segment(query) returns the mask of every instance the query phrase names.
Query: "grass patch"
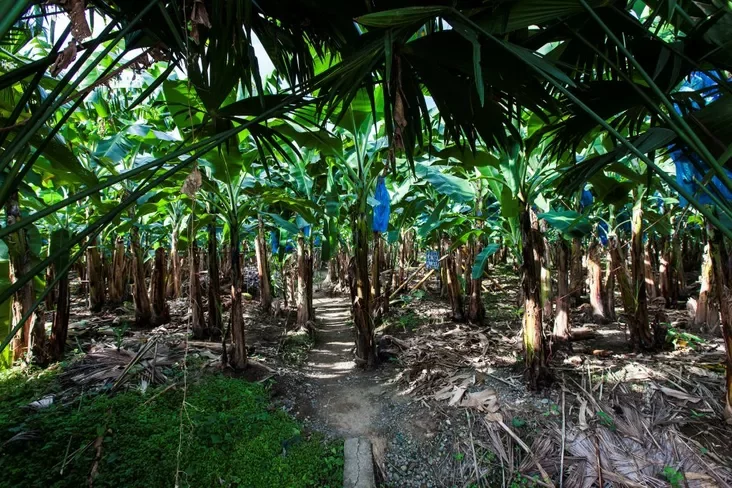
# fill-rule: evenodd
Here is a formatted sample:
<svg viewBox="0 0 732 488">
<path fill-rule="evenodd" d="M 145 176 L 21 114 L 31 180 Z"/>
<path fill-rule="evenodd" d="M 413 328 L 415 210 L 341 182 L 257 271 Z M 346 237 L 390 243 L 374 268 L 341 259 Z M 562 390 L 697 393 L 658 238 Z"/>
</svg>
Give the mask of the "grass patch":
<svg viewBox="0 0 732 488">
<path fill-rule="evenodd" d="M 0 374 L 0 464 L 1 487 L 85 487 L 95 456 L 94 440 L 103 434 L 102 455 L 94 485 L 98 487 L 169 487 L 175 485 L 182 391 L 169 390 L 145 404 L 159 389 L 149 389 L 145 395 L 137 391 L 122 393 L 112 397 L 86 394 L 65 404 L 58 400 L 51 407 L 38 411 L 28 411 L 24 406 L 50 392 L 61 391 L 52 371 L 31 375 L 11 371 Z M 270 407 L 268 392 L 263 386 L 217 375 L 210 375 L 189 386 L 183 423 L 179 479 L 180 486 L 199 487 L 334 487 L 342 485 L 342 446 L 326 444 L 320 437 L 305 434 L 294 420 L 283 412 Z M 26 433 L 29 439 L 5 443 L 18 433 Z M 64 458 L 67 464 L 61 474 Z"/>
</svg>

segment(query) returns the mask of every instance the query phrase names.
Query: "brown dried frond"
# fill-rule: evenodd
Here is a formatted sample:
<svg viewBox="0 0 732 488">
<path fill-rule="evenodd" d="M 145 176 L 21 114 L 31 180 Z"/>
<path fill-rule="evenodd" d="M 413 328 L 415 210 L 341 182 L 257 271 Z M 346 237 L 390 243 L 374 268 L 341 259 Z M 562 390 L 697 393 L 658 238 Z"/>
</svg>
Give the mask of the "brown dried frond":
<svg viewBox="0 0 732 488">
<path fill-rule="evenodd" d="M 77 52 L 77 47 L 75 42 L 71 41 L 67 47 L 62 51 L 60 52 L 55 61 L 49 70 L 50 74 L 54 77 L 58 75 L 61 71 L 67 68 L 70 64 L 76 60 Z"/>
</svg>

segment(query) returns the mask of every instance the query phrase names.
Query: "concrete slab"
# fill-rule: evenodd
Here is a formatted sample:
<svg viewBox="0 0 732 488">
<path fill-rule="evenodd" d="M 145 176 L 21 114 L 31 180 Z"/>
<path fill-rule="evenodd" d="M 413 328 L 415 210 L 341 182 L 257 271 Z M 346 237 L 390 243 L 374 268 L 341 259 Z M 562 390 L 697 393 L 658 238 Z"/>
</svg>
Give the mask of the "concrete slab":
<svg viewBox="0 0 732 488">
<path fill-rule="evenodd" d="M 374 466 L 371 442 L 365 438 L 350 438 L 345 440 L 344 449 L 344 488 L 375 488 Z"/>
</svg>

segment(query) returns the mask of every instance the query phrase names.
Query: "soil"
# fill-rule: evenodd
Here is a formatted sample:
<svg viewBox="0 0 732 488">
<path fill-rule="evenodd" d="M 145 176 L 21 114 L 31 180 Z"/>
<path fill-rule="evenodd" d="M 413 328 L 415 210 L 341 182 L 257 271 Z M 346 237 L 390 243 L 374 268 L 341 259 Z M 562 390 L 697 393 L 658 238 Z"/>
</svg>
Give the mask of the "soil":
<svg viewBox="0 0 732 488">
<path fill-rule="evenodd" d="M 366 437 L 372 441 L 379 476 L 385 482 L 384 486 L 429 487 L 442 486 L 422 464 L 428 457 L 430 466 L 439 460 L 440 448 L 434 449 L 440 430 L 437 414 L 414 399 L 401 393 L 394 380 L 399 371 L 395 365 L 387 363 L 374 371 L 365 371 L 356 367 L 353 357 L 354 342 L 350 311 L 350 301 L 346 298 L 333 298 L 319 297 L 313 300 L 318 321 L 314 346 L 302 368 L 278 379 L 275 388 L 279 403 L 303 421 L 308 428 L 321 432 L 332 438 Z"/>
</svg>

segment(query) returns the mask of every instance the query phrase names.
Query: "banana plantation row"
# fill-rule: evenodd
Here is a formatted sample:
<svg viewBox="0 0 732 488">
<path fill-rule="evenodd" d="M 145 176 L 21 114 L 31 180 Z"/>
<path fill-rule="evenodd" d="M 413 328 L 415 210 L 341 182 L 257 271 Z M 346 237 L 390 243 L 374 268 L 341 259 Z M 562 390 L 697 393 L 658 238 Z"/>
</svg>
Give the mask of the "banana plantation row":
<svg viewBox="0 0 732 488">
<path fill-rule="evenodd" d="M 522 276 L 523 344 L 528 385 L 537 389 L 551 379 L 550 352 L 572 338 L 570 310 L 588 296 L 590 319 L 600 322 L 623 317 L 633 351 L 655 351 L 665 343 L 665 322 L 659 308 L 682 306 L 690 296 L 687 273 L 701 273 L 694 323 L 719 328 L 726 346 L 727 415 L 732 419 L 732 332 L 729 241 L 732 237 L 731 106 L 730 6 L 712 1 L 460 1 L 438 6 L 410 2 L 302 2 L 89 0 L 56 1 L 53 7 L 28 1 L 0 1 L 0 200 L 5 216 L 0 254 L 0 328 L 5 361 L 30 358 L 44 365 L 64 358 L 74 278 L 92 311 L 114 308 L 132 299 L 136 327 L 153 328 L 170 320 L 169 300 L 187 297 L 192 337 L 224 341 L 223 361 L 237 369 L 248 365 L 243 300 L 253 275 L 264 313 L 295 307 L 297 327 L 312 331 L 314 277 L 324 269 L 352 299 L 356 362 L 369 369 L 378 363 L 375 331 L 393 300 L 427 277 L 421 267 L 438 269 L 455 321 L 490 325 L 483 294 L 488 261 L 509 264 Z M 47 329 L 44 312 L 55 312 Z"/>
</svg>

